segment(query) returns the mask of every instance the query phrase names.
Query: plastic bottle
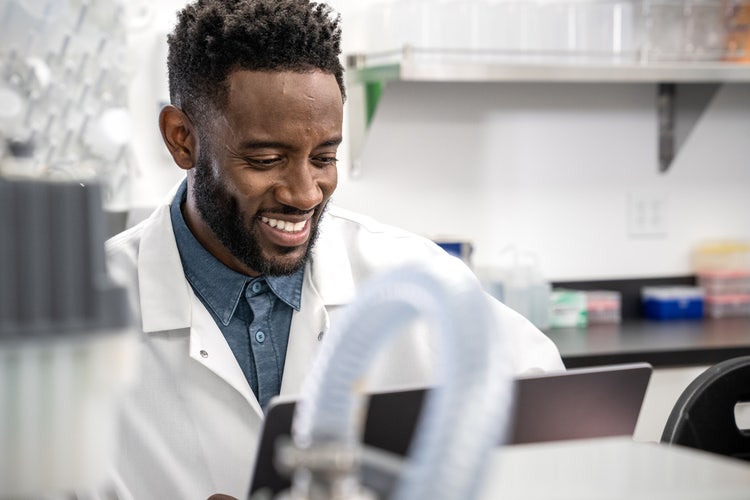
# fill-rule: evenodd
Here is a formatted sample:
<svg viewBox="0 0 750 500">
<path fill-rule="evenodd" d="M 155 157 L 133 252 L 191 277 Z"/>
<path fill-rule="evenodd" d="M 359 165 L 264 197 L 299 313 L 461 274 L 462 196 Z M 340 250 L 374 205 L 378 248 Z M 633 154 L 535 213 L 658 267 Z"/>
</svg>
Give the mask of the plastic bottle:
<svg viewBox="0 0 750 500">
<path fill-rule="evenodd" d="M 528 278 L 529 312 L 528 318 L 537 328 L 544 329 L 550 328 L 550 307 L 551 285 L 543 276 L 535 254 L 526 254 L 531 260 L 528 268 L 529 280 Z"/>
<path fill-rule="evenodd" d="M 517 255 L 516 260 L 513 266 L 508 270 L 506 279 L 503 288 L 505 304 L 527 318 L 531 317 L 531 301 L 529 277 L 529 271 L 526 265 L 520 262 Z"/>
<path fill-rule="evenodd" d="M 549 315 L 551 284 L 544 278 L 536 255 L 527 251 L 521 251 L 512 244 L 503 250 L 500 255 L 500 263 L 487 271 L 484 285 L 488 292 L 506 305 L 524 316 L 540 329 L 545 329 L 549 327 Z"/>
</svg>

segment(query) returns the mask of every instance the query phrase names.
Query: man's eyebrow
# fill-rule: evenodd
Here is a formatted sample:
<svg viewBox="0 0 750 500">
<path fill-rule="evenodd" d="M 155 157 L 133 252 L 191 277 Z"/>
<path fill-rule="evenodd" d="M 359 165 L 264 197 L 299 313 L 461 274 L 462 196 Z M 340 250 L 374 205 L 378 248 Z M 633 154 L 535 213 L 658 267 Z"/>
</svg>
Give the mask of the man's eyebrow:
<svg viewBox="0 0 750 500">
<path fill-rule="evenodd" d="M 287 149 L 291 146 L 282 142 L 276 141 L 246 141 L 240 144 L 240 150 L 250 150 L 257 149 L 270 148 L 268 149 L 277 148 Z"/>
<path fill-rule="evenodd" d="M 248 140 L 240 144 L 240 150 L 251 150 L 268 148 L 269 149 L 289 149 L 293 146 L 279 141 Z M 341 144 L 343 140 L 341 136 L 337 136 L 321 143 L 316 147 L 322 147 L 337 146 Z"/>
<path fill-rule="evenodd" d="M 337 146 L 341 144 L 343 140 L 342 136 L 338 136 L 326 141 L 325 141 L 318 146 L 319 147 Z"/>
</svg>

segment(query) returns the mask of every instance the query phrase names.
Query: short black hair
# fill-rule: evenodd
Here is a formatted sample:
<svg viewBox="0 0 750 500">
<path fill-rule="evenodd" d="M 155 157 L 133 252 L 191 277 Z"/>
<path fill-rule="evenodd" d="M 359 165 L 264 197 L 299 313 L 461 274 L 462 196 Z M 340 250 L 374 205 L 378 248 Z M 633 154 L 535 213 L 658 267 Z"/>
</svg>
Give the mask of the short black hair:
<svg viewBox="0 0 750 500">
<path fill-rule="evenodd" d="M 341 51 L 341 36 L 340 17 L 328 5 L 307 0 L 198 0 L 179 11 L 175 28 L 167 38 L 169 49 L 167 61 L 171 103 L 181 109 L 193 118 L 209 111 L 209 104 L 220 110 L 225 106 L 228 92 L 227 78 L 234 70 L 271 71 L 305 71 L 319 70 L 335 76 L 344 99 L 345 95 L 343 68 L 339 58 Z"/>
</svg>

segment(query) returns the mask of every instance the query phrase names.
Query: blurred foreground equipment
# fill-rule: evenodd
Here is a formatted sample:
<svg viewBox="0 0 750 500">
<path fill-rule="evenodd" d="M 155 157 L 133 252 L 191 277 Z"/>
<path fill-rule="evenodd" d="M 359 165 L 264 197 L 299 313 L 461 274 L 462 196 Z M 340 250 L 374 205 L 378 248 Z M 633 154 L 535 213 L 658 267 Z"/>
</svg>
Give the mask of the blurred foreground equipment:
<svg viewBox="0 0 750 500">
<path fill-rule="evenodd" d="M 104 256 L 103 217 L 99 185 L 37 180 L 4 179 L 0 177 L 0 354 L 0 498 L 34 498 L 107 489 L 106 480 L 115 443 L 115 428 L 119 397 L 134 374 L 135 335 L 130 327 L 125 291 L 107 281 Z"/>
<path fill-rule="evenodd" d="M 402 266 L 375 278 L 359 290 L 357 297 L 330 331 L 318 354 L 295 411 L 291 445 L 280 443 L 282 468 L 292 471 L 292 488 L 279 497 L 287 500 L 371 500 L 379 497 L 397 500 L 470 500 L 476 497 L 492 447 L 505 439 L 514 400 L 514 389 L 511 365 L 505 332 L 497 331 L 490 307 L 479 284 L 461 262 L 455 260 L 453 265 L 443 264 L 438 268 L 420 262 Z M 428 394 L 407 459 L 403 462 L 382 452 L 363 448 L 361 436 L 364 400 L 354 390 L 381 348 L 407 325 L 421 319 L 437 338 L 437 383 Z M 374 489 L 363 480 L 361 466 L 365 463 L 382 476 L 392 476 L 395 481 L 385 481 L 383 489 Z"/>
</svg>

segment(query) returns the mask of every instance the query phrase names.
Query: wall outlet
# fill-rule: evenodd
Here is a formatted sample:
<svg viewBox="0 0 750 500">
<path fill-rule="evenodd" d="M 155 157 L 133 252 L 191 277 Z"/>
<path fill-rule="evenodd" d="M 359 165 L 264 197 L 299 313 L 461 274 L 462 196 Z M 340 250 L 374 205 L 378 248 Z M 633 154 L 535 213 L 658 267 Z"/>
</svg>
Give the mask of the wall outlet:
<svg viewBox="0 0 750 500">
<path fill-rule="evenodd" d="M 630 192 L 627 197 L 627 227 L 629 236 L 635 238 L 650 238 L 663 237 L 667 235 L 667 198 L 664 193 L 644 191 Z"/>
</svg>

